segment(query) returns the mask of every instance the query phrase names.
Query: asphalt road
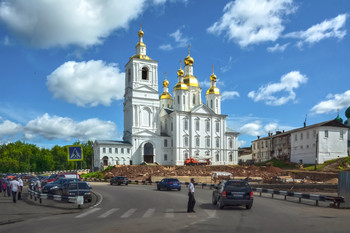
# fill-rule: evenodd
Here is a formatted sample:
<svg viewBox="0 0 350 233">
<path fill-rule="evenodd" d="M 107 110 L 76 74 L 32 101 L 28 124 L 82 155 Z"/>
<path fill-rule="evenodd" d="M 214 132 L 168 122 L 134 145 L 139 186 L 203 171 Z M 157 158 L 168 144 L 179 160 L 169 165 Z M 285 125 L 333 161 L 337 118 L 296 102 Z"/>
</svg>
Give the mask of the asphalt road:
<svg viewBox="0 0 350 233">
<path fill-rule="evenodd" d="M 326 232 L 349 232 L 350 224 L 350 210 L 329 208 L 325 206 L 318 207 L 312 202 L 305 202 L 301 204 L 294 200 L 285 201 L 281 199 L 273 199 L 256 195 L 252 209 L 248 210 L 242 207 L 230 207 L 220 210 L 211 204 L 211 190 L 197 188 L 195 194 L 197 203 L 195 209 L 197 213 L 187 213 L 187 191 L 185 186 L 181 191 L 157 191 L 155 186 L 149 185 L 111 186 L 107 183 L 92 183 L 93 189 L 100 197 L 99 201 L 89 208 L 79 210 L 75 209 L 65 210 L 60 214 L 56 212 L 49 214 L 49 210 L 42 216 L 8 224 L 0 225 L 0 232 L 76 232 L 102 232 L 193 232 L 273 232 L 311 232 L 319 233 Z M 35 211 L 35 205 L 32 210 Z"/>
</svg>

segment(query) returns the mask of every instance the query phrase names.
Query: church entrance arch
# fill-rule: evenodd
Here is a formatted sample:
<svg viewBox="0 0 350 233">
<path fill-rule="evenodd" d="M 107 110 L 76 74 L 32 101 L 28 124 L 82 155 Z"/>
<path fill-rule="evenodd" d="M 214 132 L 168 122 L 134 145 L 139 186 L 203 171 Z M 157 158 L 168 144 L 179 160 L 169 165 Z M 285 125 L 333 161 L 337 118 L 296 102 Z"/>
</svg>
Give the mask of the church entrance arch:
<svg viewBox="0 0 350 233">
<path fill-rule="evenodd" d="M 154 159 L 154 148 L 152 143 L 148 142 L 144 145 L 144 161 L 148 163 L 152 163 L 154 162 L 153 157 Z"/>
</svg>

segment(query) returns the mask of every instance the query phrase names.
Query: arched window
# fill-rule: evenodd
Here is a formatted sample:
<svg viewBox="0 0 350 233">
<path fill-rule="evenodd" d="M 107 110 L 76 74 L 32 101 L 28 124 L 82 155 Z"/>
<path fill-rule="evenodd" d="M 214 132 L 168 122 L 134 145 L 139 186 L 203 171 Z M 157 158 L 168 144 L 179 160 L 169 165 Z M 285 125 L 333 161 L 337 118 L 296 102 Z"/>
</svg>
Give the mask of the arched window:
<svg viewBox="0 0 350 233">
<path fill-rule="evenodd" d="M 188 153 L 186 151 L 184 154 L 185 159 L 189 158 L 188 157 Z"/>
<path fill-rule="evenodd" d="M 195 93 L 194 95 L 193 93 L 193 105 L 197 104 L 196 103 Z"/>
<path fill-rule="evenodd" d="M 195 120 L 196 130 L 199 131 L 199 128 L 200 124 L 199 119 L 197 119 Z"/>
<path fill-rule="evenodd" d="M 229 140 L 229 148 L 232 148 L 233 146 L 233 141 L 231 137 Z"/>
<path fill-rule="evenodd" d="M 131 81 L 131 72 L 129 68 L 128 70 L 128 81 L 129 85 Z"/>
<path fill-rule="evenodd" d="M 196 137 L 196 146 L 199 147 L 200 145 L 200 138 L 198 137 Z"/>
<path fill-rule="evenodd" d="M 108 166 L 108 158 L 109 157 L 105 156 L 103 158 L 103 166 Z"/>
<path fill-rule="evenodd" d="M 216 161 L 219 161 L 219 154 L 217 152 L 216 157 Z"/>
<path fill-rule="evenodd" d="M 183 105 L 185 105 L 185 96 L 183 96 Z"/>
<path fill-rule="evenodd" d="M 142 70 L 142 80 L 148 80 L 148 69 L 145 67 L 143 67 Z"/>
<path fill-rule="evenodd" d="M 213 108 L 213 100 L 210 101 L 211 105 L 211 108 Z"/>
<path fill-rule="evenodd" d="M 180 103 L 180 96 L 177 96 L 177 101 L 179 105 Z"/>
<path fill-rule="evenodd" d="M 232 162 L 233 161 L 233 157 L 232 154 L 229 154 L 229 162 Z"/>
</svg>

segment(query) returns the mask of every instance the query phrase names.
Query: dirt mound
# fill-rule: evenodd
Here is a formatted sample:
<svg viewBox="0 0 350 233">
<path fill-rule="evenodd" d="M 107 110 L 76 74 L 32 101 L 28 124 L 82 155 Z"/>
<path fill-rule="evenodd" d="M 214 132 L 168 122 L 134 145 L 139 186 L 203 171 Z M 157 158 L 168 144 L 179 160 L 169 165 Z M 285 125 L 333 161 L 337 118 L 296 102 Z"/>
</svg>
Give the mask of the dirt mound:
<svg viewBox="0 0 350 233">
<path fill-rule="evenodd" d="M 145 180 L 150 180 L 152 176 L 164 176 L 162 177 L 170 176 L 211 176 L 213 172 L 227 172 L 231 173 L 233 177 L 261 177 L 268 180 L 273 179 L 273 177 L 286 174 L 286 172 L 279 168 L 271 166 L 265 167 L 249 166 L 245 167 L 237 166 L 154 166 L 132 165 L 115 165 L 111 170 L 104 172 L 105 178 L 110 178 L 114 176 L 125 176 L 130 179 Z"/>
</svg>

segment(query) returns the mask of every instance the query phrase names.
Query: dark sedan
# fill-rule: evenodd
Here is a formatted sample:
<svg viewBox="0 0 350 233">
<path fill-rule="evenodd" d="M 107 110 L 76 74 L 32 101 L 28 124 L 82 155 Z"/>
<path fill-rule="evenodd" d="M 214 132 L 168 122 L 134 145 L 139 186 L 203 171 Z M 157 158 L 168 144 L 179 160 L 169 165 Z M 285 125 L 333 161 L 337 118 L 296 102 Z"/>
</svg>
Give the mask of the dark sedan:
<svg viewBox="0 0 350 233">
<path fill-rule="evenodd" d="M 110 181 L 110 185 L 116 184 L 119 185 L 123 184 L 128 185 L 128 178 L 124 176 L 117 176 L 113 177 Z"/>
<path fill-rule="evenodd" d="M 42 192 L 44 193 L 48 193 L 53 194 L 62 195 L 63 185 L 67 182 L 76 180 L 74 179 L 70 179 L 60 178 L 62 179 L 57 179 L 56 181 L 48 183 L 42 188 Z"/>
<path fill-rule="evenodd" d="M 66 182 L 63 186 L 63 191 L 62 189 L 63 194 L 62 195 L 69 197 L 76 197 L 77 195 L 85 197 L 84 198 L 84 202 L 91 202 L 92 200 L 91 188 L 86 182 L 82 181 L 69 181 L 71 182 Z"/>
<path fill-rule="evenodd" d="M 221 210 L 225 206 L 244 206 L 248 209 L 251 209 L 253 202 L 253 192 L 250 186 L 247 181 L 241 180 L 226 180 L 219 183 L 219 185 L 215 186 L 215 190 L 213 191 L 212 198 L 212 204 L 217 205 Z"/>
</svg>

